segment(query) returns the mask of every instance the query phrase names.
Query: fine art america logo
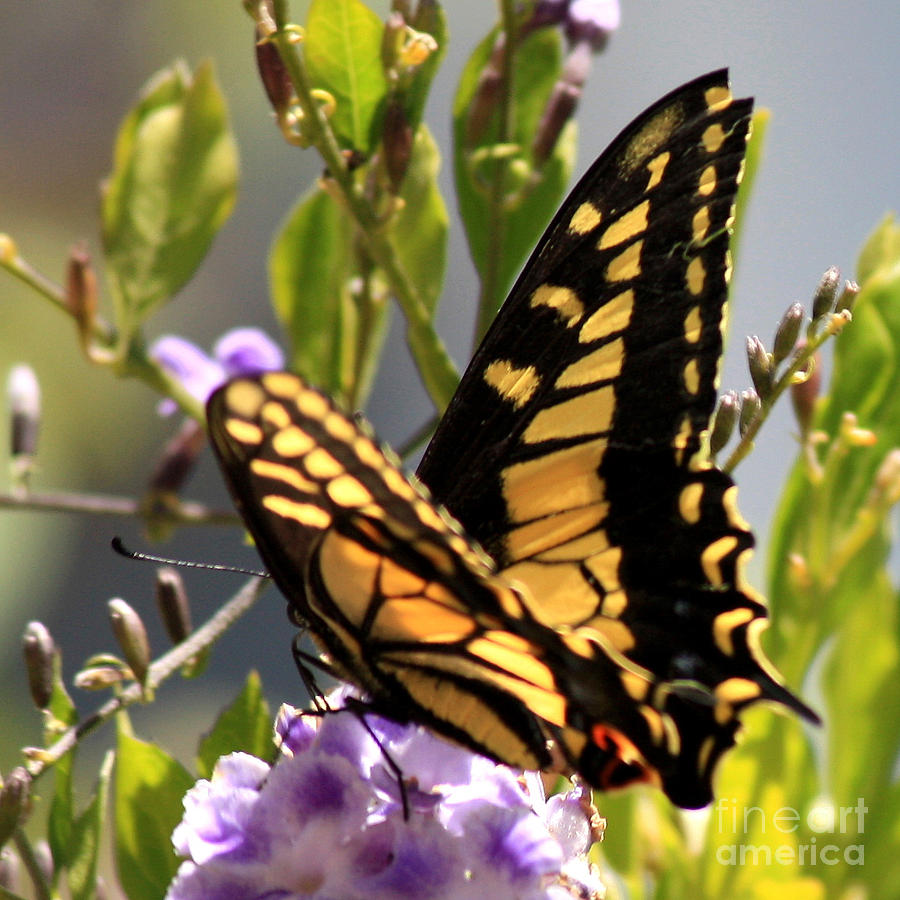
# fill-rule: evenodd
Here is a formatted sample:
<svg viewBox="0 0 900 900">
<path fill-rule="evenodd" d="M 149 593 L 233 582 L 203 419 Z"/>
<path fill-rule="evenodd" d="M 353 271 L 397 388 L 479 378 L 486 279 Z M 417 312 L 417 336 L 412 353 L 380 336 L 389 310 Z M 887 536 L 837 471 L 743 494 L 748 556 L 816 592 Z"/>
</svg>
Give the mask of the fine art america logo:
<svg viewBox="0 0 900 900">
<path fill-rule="evenodd" d="M 741 807 L 734 798 L 721 798 L 712 809 L 719 835 L 732 835 L 735 843 L 723 843 L 716 849 L 716 858 L 721 865 L 773 865 L 828 866 L 843 865 L 860 866 L 864 864 L 864 845 L 862 841 L 866 814 L 869 810 L 860 797 L 855 806 L 840 807 L 824 802 L 815 803 L 805 814 L 794 808 L 785 806 L 773 811 L 755 807 Z"/>
</svg>

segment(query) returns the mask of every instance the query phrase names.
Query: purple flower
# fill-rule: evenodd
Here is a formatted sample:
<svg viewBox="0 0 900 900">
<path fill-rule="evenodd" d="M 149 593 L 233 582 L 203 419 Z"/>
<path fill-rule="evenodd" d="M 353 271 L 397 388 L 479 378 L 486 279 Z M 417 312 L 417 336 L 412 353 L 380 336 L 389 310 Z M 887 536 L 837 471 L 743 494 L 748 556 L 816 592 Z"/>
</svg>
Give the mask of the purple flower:
<svg viewBox="0 0 900 900">
<path fill-rule="evenodd" d="M 322 900 L 393 900 L 397 897 L 450 900 L 559 900 L 570 896 L 602 897 L 602 887 L 588 868 L 585 840 L 555 836 L 544 817 L 532 810 L 532 799 L 511 770 L 436 738 L 426 730 L 365 715 L 376 741 L 354 712 L 344 711 L 313 717 L 283 707 L 275 729 L 283 753 L 273 767 L 243 753 L 220 758 L 211 780 L 198 782 L 185 796 L 185 815 L 172 837 L 177 853 L 186 858 L 168 890 L 167 900 L 196 900 L 200 898 Z M 590 830 L 582 805 L 547 802 L 538 793 L 541 810 L 560 807 L 573 813 L 571 825 L 583 838 Z M 409 817 L 404 818 L 399 784 L 385 758 L 388 754 L 403 772 Z M 575 856 L 581 861 L 583 879 L 573 880 Z"/>
<path fill-rule="evenodd" d="M 283 368 L 284 362 L 283 352 L 264 332 L 255 328 L 235 328 L 223 334 L 215 344 L 212 358 L 190 341 L 178 336 L 169 335 L 159 338 L 150 348 L 149 355 L 179 381 L 190 395 L 204 403 L 213 390 L 228 379 L 237 375 L 246 375 Z M 159 408 L 160 415 L 170 415 L 177 408 L 173 401 L 164 399 Z"/>
</svg>

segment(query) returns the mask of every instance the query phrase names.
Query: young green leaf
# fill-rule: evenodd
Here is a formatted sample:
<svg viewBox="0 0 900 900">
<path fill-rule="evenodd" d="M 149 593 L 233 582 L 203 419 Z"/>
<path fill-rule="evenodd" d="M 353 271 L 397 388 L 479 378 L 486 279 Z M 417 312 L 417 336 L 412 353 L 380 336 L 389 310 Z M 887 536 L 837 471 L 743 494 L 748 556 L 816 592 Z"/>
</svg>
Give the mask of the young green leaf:
<svg viewBox="0 0 900 900">
<path fill-rule="evenodd" d="M 370 154 L 378 139 L 377 120 L 387 88 L 381 56 L 382 21 L 359 0 L 313 0 L 307 16 L 304 56 L 313 87 L 329 92 L 337 103 L 330 122 L 342 146 Z"/>
<path fill-rule="evenodd" d="M 123 122 L 116 141 L 113 170 L 104 184 L 101 207 L 103 243 L 116 310 L 116 323 L 125 344 L 156 307 L 172 298 L 193 274 L 207 252 L 211 241 L 234 207 L 238 169 L 237 149 L 228 124 L 224 101 L 216 83 L 211 64 L 203 62 L 192 75 L 182 63 L 157 74 L 147 85 L 141 98 Z"/>
<path fill-rule="evenodd" d="M 87 806 L 78 818 L 73 833 L 72 846 L 69 853 L 68 874 L 68 882 L 72 900 L 90 900 L 96 896 L 98 865 L 99 854 L 108 805 L 108 795 L 115 757 L 113 751 L 108 751 L 101 766 L 96 789 Z"/>
<path fill-rule="evenodd" d="M 158 747 L 132 737 L 119 728 L 115 785 L 116 855 L 119 878 L 130 900 L 160 900 L 179 865 L 171 844 L 171 834 L 183 814 L 182 798 L 195 781 L 190 774 L 175 760 Z"/>
<path fill-rule="evenodd" d="M 201 777 L 210 778 L 217 759 L 232 752 L 242 751 L 264 759 L 271 757 L 273 748 L 272 719 L 262 689 L 260 677 L 255 671 L 251 671 L 241 691 L 231 704 L 221 712 L 213 728 L 201 741 L 198 751 L 198 771 Z"/>
<path fill-rule="evenodd" d="M 317 187 L 303 196 L 288 216 L 271 249 L 269 260 L 269 274 L 274 309 L 291 344 L 291 367 L 313 383 L 330 393 L 339 393 L 343 387 L 349 349 L 355 332 L 350 280 L 352 276 L 351 225 L 330 196 Z"/>
</svg>

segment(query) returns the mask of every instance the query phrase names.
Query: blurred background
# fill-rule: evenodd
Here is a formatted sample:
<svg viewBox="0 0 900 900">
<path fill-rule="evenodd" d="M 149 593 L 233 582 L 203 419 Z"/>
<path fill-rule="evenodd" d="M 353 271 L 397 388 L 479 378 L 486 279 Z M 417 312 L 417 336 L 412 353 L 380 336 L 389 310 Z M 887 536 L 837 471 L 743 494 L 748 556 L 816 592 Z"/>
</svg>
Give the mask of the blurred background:
<svg viewBox="0 0 900 900">
<path fill-rule="evenodd" d="M 633 116 L 668 90 L 712 68 L 728 65 L 737 96 L 751 95 L 773 112 L 764 164 L 744 226 L 733 295 L 731 334 L 722 387 L 741 390 L 749 385 L 743 351 L 744 335 L 758 333 L 769 346 L 777 321 L 791 302 L 808 300 L 824 268 L 835 263 L 852 278 L 858 248 L 880 218 L 900 204 L 900 97 L 900 4 L 890 0 L 849 4 L 624 0 L 622 27 L 596 62 L 580 108 L 579 174 Z M 265 256 L 281 218 L 321 170 L 319 158 L 283 144 L 256 78 L 251 23 L 237 0 L 213 5 L 155 0 L 55 0 L 51 3 L 0 3 L 0 229 L 13 235 L 23 256 L 52 279 L 61 280 L 69 247 L 84 239 L 98 256 L 98 183 L 110 167 L 116 129 L 148 77 L 180 56 L 193 67 L 203 58 L 213 58 L 243 158 L 238 206 L 194 281 L 152 321 L 153 334 L 181 334 L 208 348 L 229 327 L 253 324 L 278 334 L 268 301 Z M 137 522 L 109 518 L 0 510 L 0 771 L 18 762 L 18 747 L 39 741 L 40 721 L 29 705 L 19 646 L 22 630 L 31 618 L 46 622 L 63 651 L 67 682 L 87 655 L 114 647 L 106 622 L 106 601 L 120 595 L 145 614 L 156 656 L 167 647 L 153 609 L 154 566 L 121 560 L 109 551 L 109 537 L 119 533 L 132 547 L 148 545 Z M 157 397 L 140 384 L 117 381 L 83 361 L 69 320 L 0 271 L 0 374 L 19 361 L 34 366 L 44 391 L 44 421 L 35 489 L 140 495 L 163 443 L 179 422 L 157 416 Z M 289 651 L 292 634 L 281 599 L 273 589 L 215 648 L 208 676 L 198 682 L 170 681 L 155 705 L 133 712 L 138 733 L 190 761 L 198 729 L 209 726 L 253 665 L 261 671 L 273 710 L 281 702 L 306 703 Z M 761 586 L 768 523 L 796 447 L 789 405 L 785 401 L 767 426 L 755 452 L 738 470 L 743 512 L 755 527 L 761 545 L 753 580 Z M 426 419 L 431 409 L 407 356 L 397 316 L 367 413 L 384 439 L 400 443 Z M 442 148 L 450 145 L 450 109 L 456 80 L 467 57 L 492 23 L 493 5 L 470 0 L 447 3 L 452 42 L 430 102 L 427 119 Z M 468 353 L 476 291 L 463 237 L 455 222 L 438 327 L 461 369 Z M 237 528 L 182 529 L 155 551 L 187 559 L 256 565 Z M 200 571 L 184 573 L 198 624 L 240 585 L 240 577 Z M 184 496 L 220 506 L 229 502 L 208 453 Z M 84 753 L 97 756 L 112 738 L 109 730 L 88 740 Z M 99 699 L 80 693 L 76 699 L 85 712 Z M 293 2 L 293 17 L 302 22 L 306 3 Z M 448 162 L 443 173 L 447 196 L 452 197 Z M 5 436 L 0 467 L 8 461 Z M 381 15 L 389 4 L 371 3 Z"/>
</svg>

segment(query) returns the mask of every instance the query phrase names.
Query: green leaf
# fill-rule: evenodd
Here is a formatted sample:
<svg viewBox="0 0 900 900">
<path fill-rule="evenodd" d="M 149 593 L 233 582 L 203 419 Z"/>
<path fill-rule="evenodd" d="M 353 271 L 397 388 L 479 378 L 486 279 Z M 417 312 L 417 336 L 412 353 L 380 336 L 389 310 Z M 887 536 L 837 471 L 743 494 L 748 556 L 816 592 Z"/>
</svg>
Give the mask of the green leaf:
<svg viewBox="0 0 900 900">
<path fill-rule="evenodd" d="M 351 225 L 328 193 L 314 188 L 304 196 L 290 213 L 274 243 L 269 257 L 269 275 L 275 311 L 291 343 L 291 367 L 308 380 L 330 393 L 339 394 L 344 384 L 347 359 L 355 331 L 352 321 L 354 315 L 349 283 L 352 276 Z"/>
<path fill-rule="evenodd" d="M 426 306 L 433 312 L 442 289 L 446 266 L 448 219 L 446 207 L 438 187 L 438 174 L 440 166 L 440 152 L 427 128 L 423 126 L 417 131 L 410 168 L 404 180 L 401 197 L 405 205 L 391 223 L 391 237 L 401 264 L 417 287 Z"/>
<path fill-rule="evenodd" d="M 73 833 L 68 865 L 68 882 L 72 900 L 90 900 L 96 895 L 98 860 L 108 804 L 109 786 L 116 754 L 109 750 L 105 756 L 99 772 L 97 787 L 88 805 L 77 820 Z"/>
<path fill-rule="evenodd" d="M 158 747 L 129 736 L 121 727 L 118 734 L 115 807 L 116 825 L 116 855 L 118 874 L 129 900 L 160 900 L 179 865 L 171 843 L 171 834 L 183 814 L 182 798 L 195 781 L 190 774 L 175 760 Z"/>
<path fill-rule="evenodd" d="M 76 746 L 62 758 L 54 765 L 54 791 L 50 806 L 48 822 L 48 841 L 56 870 L 68 865 L 75 820 L 73 778 Z M 48 709 L 49 716 L 44 730 L 44 746 L 51 746 L 63 731 L 75 725 L 78 719 L 77 711 L 65 687 L 62 677 L 61 657 L 58 651 L 54 657 L 53 688 Z"/>
<path fill-rule="evenodd" d="M 887 516 L 898 492 L 896 469 L 888 456 L 900 443 L 900 244 L 889 221 L 875 231 L 861 254 L 862 289 L 854 307 L 853 321 L 836 340 L 830 393 L 821 399 L 814 424 L 827 438 L 817 448 L 821 466 L 815 471 L 801 457 L 791 475 L 777 514 L 771 546 L 771 577 L 774 612 L 771 643 L 773 659 L 795 685 L 816 658 L 812 689 L 825 703 L 825 731 L 820 741 L 821 779 L 818 789 L 836 807 L 852 808 L 860 799 L 869 809 L 863 835 L 846 828 L 828 838 L 841 847 L 859 844 L 880 848 L 878 867 L 860 866 L 821 866 L 816 873 L 828 888 L 828 896 L 840 896 L 852 884 L 868 884 L 873 897 L 897 872 L 896 840 L 900 830 L 900 805 L 892 788 L 897 749 L 900 744 L 900 686 L 895 675 L 900 662 L 900 614 L 887 566 L 890 547 Z M 853 412 L 859 425 L 875 433 L 874 445 L 851 440 L 843 417 Z M 784 749 L 774 737 L 763 751 L 763 764 L 778 771 Z M 811 797 L 809 787 L 797 796 Z"/>
<path fill-rule="evenodd" d="M 343 146 L 370 154 L 378 141 L 378 118 L 387 89 L 381 55 L 383 22 L 359 0 L 313 0 L 307 16 L 304 56 L 313 87 L 329 92 L 336 100 L 336 108 L 329 121 Z"/>
<path fill-rule="evenodd" d="M 897 223 L 894 214 L 886 215 L 869 237 L 860 253 L 857 263 L 857 278 L 861 284 L 868 282 L 882 266 L 890 267 L 895 265 L 900 255 L 900 227 Z"/>
<path fill-rule="evenodd" d="M 454 170 L 460 210 L 473 260 L 482 280 L 482 322 L 494 317 L 526 255 L 532 249 L 557 208 L 572 171 L 575 155 L 575 126 L 572 120 L 565 126 L 550 157 L 537 172 L 531 158 L 531 144 L 560 69 L 560 41 L 554 29 L 543 29 L 530 35 L 514 55 L 515 89 L 512 97 L 514 129 L 508 144 L 497 146 L 497 122 L 489 123 L 480 135 L 471 135 L 470 114 L 475 104 L 480 77 L 491 56 L 496 36 L 493 32 L 477 47 L 465 68 L 454 102 Z M 497 162 L 496 153 L 513 157 L 500 166 Z M 501 196 L 497 197 L 499 172 L 506 183 L 499 185 Z M 514 187 L 513 195 L 506 189 Z"/>
<path fill-rule="evenodd" d="M 242 751 L 264 759 L 271 757 L 273 746 L 271 715 L 263 693 L 261 681 L 257 672 L 251 670 L 241 691 L 232 703 L 219 715 L 213 728 L 202 740 L 198 752 L 198 771 L 201 777 L 210 778 L 217 759 L 232 752 Z"/>
<path fill-rule="evenodd" d="M 436 51 L 432 53 L 424 63 L 417 68 L 409 85 L 404 90 L 404 107 L 407 120 L 415 133 L 421 123 L 432 82 L 446 53 L 449 39 L 446 16 L 442 7 L 437 2 L 419 2 L 412 20 L 409 24 L 418 31 L 427 33 L 434 38 L 438 46 Z"/>
<path fill-rule="evenodd" d="M 190 279 L 234 205 L 238 172 L 237 149 L 229 127 L 224 101 L 216 83 L 211 63 L 202 63 L 192 75 L 182 63 L 160 72 L 150 81 L 138 103 L 125 118 L 116 141 L 113 170 L 103 187 L 101 212 L 104 248 L 116 310 L 117 325 L 126 343 L 155 308 L 170 299 Z"/>
</svg>

